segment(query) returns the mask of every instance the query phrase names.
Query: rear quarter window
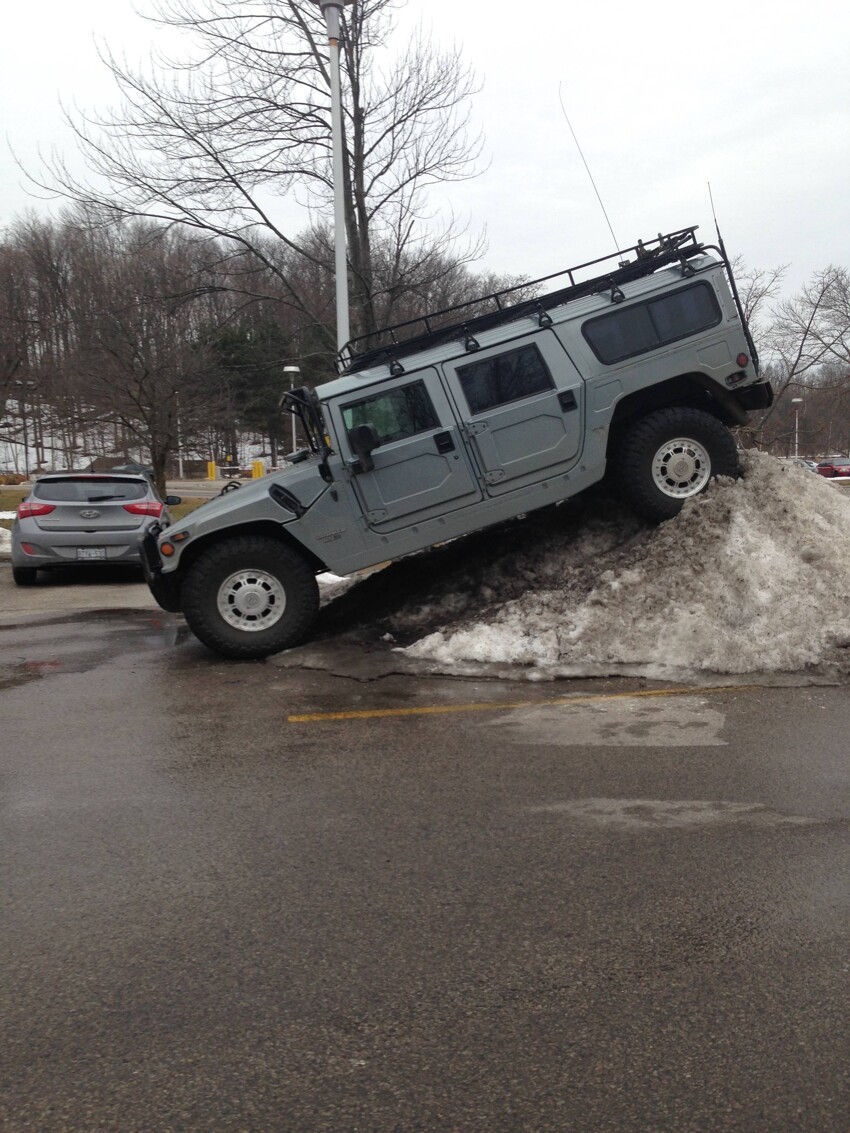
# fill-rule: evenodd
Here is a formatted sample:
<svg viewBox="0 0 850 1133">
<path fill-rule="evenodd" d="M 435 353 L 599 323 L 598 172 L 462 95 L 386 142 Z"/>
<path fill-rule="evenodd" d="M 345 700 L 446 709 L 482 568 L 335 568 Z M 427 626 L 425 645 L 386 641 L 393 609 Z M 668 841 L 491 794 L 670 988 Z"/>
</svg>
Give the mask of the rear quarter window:
<svg viewBox="0 0 850 1133">
<path fill-rule="evenodd" d="M 701 281 L 671 293 L 643 302 L 630 304 L 605 315 L 589 320 L 582 327 L 583 334 L 597 358 L 604 363 L 611 364 L 641 354 L 701 332 L 719 324 L 723 315 L 713 289 L 709 283 Z"/>
</svg>

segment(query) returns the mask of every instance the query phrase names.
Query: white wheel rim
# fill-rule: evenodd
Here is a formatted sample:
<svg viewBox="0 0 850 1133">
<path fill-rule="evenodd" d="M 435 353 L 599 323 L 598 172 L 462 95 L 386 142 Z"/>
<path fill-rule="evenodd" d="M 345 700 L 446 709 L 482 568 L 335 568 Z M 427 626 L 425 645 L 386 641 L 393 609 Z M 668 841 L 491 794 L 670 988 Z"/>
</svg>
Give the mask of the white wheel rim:
<svg viewBox="0 0 850 1133">
<path fill-rule="evenodd" d="M 267 630 L 276 624 L 283 615 L 286 604 L 285 591 L 277 578 L 265 571 L 255 569 L 238 571 L 232 574 L 223 582 L 218 591 L 217 602 L 218 611 L 227 624 L 241 631 L 252 632 Z"/>
<path fill-rule="evenodd" d="M 711 475 L 711 462 L 709 453 L 703 445 L 691 438 L 676 438 L 665 443 L 656 453 L 652 463 L 652 476 L 654 484 L 664 495 L 675 498 L 685 498 L 698 494 L 707 484 Z"/>
</svg>

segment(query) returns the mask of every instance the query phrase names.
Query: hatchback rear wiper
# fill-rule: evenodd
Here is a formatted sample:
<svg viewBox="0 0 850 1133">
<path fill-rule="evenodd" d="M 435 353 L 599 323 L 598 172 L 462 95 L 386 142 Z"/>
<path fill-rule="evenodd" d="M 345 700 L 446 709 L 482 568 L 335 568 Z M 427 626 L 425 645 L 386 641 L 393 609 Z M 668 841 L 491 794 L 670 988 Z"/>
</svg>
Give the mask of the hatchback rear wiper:
<svg viewBox="0 0 850 1133">
<path fill-rule="evenodd" d="M 121 495 L 101 495 L 97 496 L 91 496 L 87 497 L 87 502 L 92 503 L 109 501 L 126 498 Z"/>
</svg>

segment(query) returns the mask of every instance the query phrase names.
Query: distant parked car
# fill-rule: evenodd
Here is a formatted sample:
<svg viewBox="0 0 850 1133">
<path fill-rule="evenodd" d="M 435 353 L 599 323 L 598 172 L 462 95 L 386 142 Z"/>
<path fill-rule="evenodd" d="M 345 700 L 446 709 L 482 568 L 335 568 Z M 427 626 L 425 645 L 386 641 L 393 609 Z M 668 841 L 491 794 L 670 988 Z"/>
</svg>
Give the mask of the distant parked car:
<svg viewBox="0 0 850 1133">
<path fill-rule="evenodd" d="M 830 478 L 841 476 L 842 477 L 850 477 L 850 458 L 836 455 L 825 459 L 821 461 L 817 464 L 817 470 L 820 475 Z"/>
<path fill-rule="evenodd" d="M 171 523 L 168 507 L 182 502 L 180 496 L 169 496 L 162 502 L 148 477 L 143 474 L 69 472 L 44 475 L 34 483 L 29 494 L 18 507 L 11 533 L 13 580 L 20 586 L 34 585 L 38 570 L 94 565 L 140 564 L 139 540 L 154 523 Z"/>
<path fill-rule="evenodd" d="M 784 462 L 790 466 L 799 467 L 814 473 L 818 473 L 818 465 L 814 461 L 802 458 L 787 458 Z"/>
</svg>

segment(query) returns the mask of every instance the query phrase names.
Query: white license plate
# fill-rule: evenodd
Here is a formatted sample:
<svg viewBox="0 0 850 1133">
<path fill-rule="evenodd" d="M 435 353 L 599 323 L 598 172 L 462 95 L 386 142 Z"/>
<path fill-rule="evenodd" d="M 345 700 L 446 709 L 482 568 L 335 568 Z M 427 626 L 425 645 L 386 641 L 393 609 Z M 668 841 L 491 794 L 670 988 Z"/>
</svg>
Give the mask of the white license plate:
<svg viewBox="0 0 850 1133">
<path fill-rule="evenodd" d="M 106 548 L 101 548 L 93 547 L 91 548 L 77 548 L 77 560 L 106 560 Z"/>
</svg>

